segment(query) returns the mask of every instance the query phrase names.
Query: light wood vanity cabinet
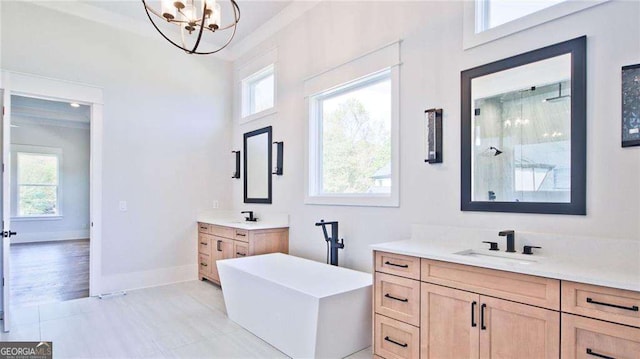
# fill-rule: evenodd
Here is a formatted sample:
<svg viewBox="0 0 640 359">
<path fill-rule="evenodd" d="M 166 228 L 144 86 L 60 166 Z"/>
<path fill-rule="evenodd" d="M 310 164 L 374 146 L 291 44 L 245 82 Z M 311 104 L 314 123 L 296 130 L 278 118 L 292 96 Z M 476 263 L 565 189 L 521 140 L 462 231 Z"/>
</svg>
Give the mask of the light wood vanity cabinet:
<svg viewBox="0 0 640 359">
<path fill-rule="evenodd" d="M 640 293 L 465 265 L 375 251 L 374 312 L 374 356 L 384 358 L 615 358 L 640 358 Z"/>
<path fill-rule="evenodd" d="M 288 228 L 249 230 L 203 223 L 198 223 L 198 242 L 199 276 L 200 280 L 207 279 L 216 283 L 220 284 L 216 261 L 226 259 L 278 252 L 288 254 Z"/>
</svg>

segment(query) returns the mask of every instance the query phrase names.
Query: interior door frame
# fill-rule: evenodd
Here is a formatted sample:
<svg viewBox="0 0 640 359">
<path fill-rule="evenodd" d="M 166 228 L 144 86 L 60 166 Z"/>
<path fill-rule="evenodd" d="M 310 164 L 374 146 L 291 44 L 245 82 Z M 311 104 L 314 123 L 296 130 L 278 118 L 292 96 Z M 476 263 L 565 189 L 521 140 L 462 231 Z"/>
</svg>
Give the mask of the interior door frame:
<svg viewBox="0 0 640 359">
<path fill-rule="evenodd" d="M 103 146 L 103 89 L 98 86 L 49 78 L 30 74 L 1 70 L 0 88 L 4 90 L 6 96 L 17 95 L 57 101 L 75 102 L 90 106 L 90 204 L 90 271 L 89 296 L 95 296 L 100 295 L 102 235 L 102 176 Z"/>
</svg>

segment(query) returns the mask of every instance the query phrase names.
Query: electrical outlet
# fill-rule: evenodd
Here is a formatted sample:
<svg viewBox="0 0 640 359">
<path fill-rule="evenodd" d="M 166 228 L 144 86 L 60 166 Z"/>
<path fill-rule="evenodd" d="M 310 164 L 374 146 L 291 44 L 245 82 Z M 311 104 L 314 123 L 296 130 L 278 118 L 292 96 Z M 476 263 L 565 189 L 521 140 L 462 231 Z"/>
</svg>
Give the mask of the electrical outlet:
<svg viewBox="0 0 640 359">
<path fill-rule="evenodd" d="M 127 201 L 119 201 L 119 207 L 118 207 L 120 211 L 124 212 L 127 211 L 128 207 L 127 209 Z"/>
<path fill-rule="evenodd" d="M 214 209 L 218 209 L 219 207 L 219 202 L 218 200 L 214 200 L 212 204 L 212 206 Z"/>
</svg>

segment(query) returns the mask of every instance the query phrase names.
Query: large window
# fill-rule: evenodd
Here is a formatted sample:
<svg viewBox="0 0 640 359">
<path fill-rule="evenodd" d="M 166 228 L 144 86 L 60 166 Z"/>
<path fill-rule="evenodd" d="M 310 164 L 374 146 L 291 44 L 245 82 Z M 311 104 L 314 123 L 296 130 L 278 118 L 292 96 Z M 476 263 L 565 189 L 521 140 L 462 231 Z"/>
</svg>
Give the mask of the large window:
<svg viewBox="0 0 640 359">
<path fill-rule="evenodd" d="M 242 80 L 242 117 L 248 117 L 268 110 L 274 108 L 275 104 L 275 82 L 274 63 L 264 68 Z"/>
<path fill-rule="evenodd" d="M 393 171 L 393 143 L 392 129 L 396 126 L 393 109 L 394 105 L 392 75 L 392 69 L 387 69 L 362 78 L 316 94 L 310 97 L 310 175 L 309 198 L 335 198 L 330 204 L 379 205 L 395 205 L 385 200 L 391 198 L 395 178 Z M 370 201 L 357 201 L 364 198 Z"/>
<path fill-rule="evenodd" d="M 61 157 L 61 153 L 47 153 L 17 152 L 16 156 L 17 166 L 17 217 L 42 216 L 56 216 L 60 214 L 59 202 L 60 167 Z"/>
</svg>

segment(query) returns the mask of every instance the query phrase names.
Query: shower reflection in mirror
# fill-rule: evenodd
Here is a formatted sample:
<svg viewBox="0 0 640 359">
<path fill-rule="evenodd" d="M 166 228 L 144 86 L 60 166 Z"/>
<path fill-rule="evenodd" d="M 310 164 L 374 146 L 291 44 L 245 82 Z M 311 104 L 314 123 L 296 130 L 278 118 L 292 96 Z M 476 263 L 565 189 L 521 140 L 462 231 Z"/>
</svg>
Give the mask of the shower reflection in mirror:
<svg viewBox="0 0 640 359">
<path fill-rule="evenodd" d="M 570 202 L 571 167 L 570 144 L 571 123 L 570 78 L 566 77 L 557 82 L 531 86 L 474 98 L 473 135 L 474 135 L 473 200 L 479 201 L 530 202 Z M 570 69 L 568 61 L 565 68 Z"/>
</svg>

